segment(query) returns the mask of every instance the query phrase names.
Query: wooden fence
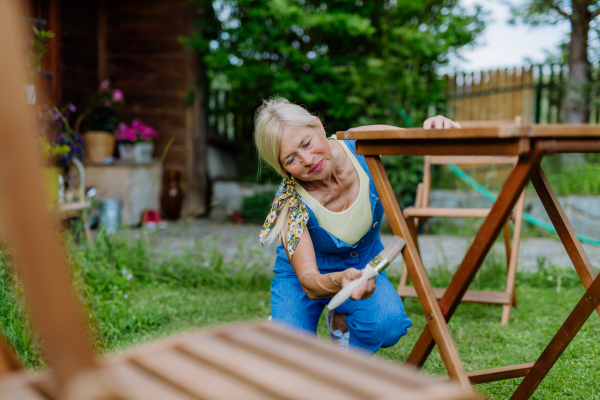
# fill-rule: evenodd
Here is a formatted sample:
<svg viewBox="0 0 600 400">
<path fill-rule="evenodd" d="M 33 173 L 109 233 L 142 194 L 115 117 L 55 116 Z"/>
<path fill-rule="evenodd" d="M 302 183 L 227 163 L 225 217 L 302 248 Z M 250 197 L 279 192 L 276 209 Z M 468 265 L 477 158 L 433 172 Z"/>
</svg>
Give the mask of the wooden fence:
<svg viewBox="0 0 600 400">
<path fill-rule="evenodd" d="M 552 64 L 546 64 L 508 69 L 502 69 L 470 73 L 458 73 L 452 76 L 445 76 L 447 87 L 447 108 L 446 112 L 450 118 L 457 120 L 487 120 L 510 119 L 521 116 L 523 124 L 534 123 L 555 123 L 564 122 L 563 101 L 568 75 L 568 67 L 564 65 Z M 589 100 L 590 110 L 589 123 L 600 123 L 600 108 L 598 102 L 600 91 L 598 84 L 600 80 L 600 73 L 599 69 L 593 69 Z"/>
</svg>

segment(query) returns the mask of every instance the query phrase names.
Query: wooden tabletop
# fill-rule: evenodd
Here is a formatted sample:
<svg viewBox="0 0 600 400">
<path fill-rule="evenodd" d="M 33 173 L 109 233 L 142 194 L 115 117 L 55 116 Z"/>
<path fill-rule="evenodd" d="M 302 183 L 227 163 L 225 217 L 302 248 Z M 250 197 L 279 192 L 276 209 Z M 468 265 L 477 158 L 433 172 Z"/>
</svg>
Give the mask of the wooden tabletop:
<svg viewBox="0 0 600 400">
<path fill-rule="evenodd" d="M 407 139 L 487 139 L 510 138 L 600 138 L 600 125 L 576 124 L 545 124 L 522 126 L 514 124 L 504 124 L 496 126 L 466 127 L 459 129 L 416 129 L 388 128 L 356 131 L 352 130 L 337 132 L 337 139 L 342 140 L 366 140 Z"/>
<path fill-rule="evenodd" d="M 165 341 L 102 361 L 99 368 L 88 374 L 83 374 L 73 382 L 65 399 L 89 400 L 98 398 L 102 392 L 120 399 L 160 400 L 201 398 L 207 400 L 273 400 L 277 399 L 296 400 L 322 399 L 335 400 L 389 400 L 393 399 L 414 400 L 475 400 L 474 395 L 467 393 L 453 383 L 438 382 L 419 374 L 413 369 L 376 360 L 355 351 L 344 352 L 309 335 L 298 333 L 274 324 L 249 324 L 201 331 Z M 47 400 L 57 398 L 49 374 L 27 375 L 23 373 L 0 380 L 0 400 L 11 399 Z"/>
</svg>

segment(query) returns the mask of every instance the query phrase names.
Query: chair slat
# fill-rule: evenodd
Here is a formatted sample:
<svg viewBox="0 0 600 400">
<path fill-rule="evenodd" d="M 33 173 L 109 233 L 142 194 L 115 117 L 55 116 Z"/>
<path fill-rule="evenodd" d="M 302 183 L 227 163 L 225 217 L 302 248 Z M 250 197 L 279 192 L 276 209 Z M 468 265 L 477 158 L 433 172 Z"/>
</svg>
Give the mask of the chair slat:
<svg viewBox="0 0 600 400">
<path fill-rule="evenodd" d="M 366 397 L 357 395 L 348 390 L 341 390 L 334 386 L 317 381 L 298 370 L 290 369 L 272 362 L 267 358 L 238 347 L 230 345 L 216 337 L 204 340 L 202 342 L 185 345 L 182 349 L 204 361 L 227 371 L 233 375 L 252 383 L 276 396 L 292 400 L 323 399 L 336 400 L 367 399 Z"/>
<path fill-rule="evenodd" d="M 6 389 L 0 391 L 0 400 L 48 400 L 48 398 L 41 394 L 35 389 L 32 386 L 17 386 Z"/>
<path fill-rule="evenodd" d="M 103 374 L 104 380 L 116 395 L 126 400 L 190 400 L 190 396 L 166 382 L 157 376 L 149 374 L 140 368 L 130 364 L 122 364 L 111 368 Z"/>
<path fill-rule="evenodd" d="M 206 364 L 200 360 L 194 358 L 175 349 L 131 360 L 135 364 L 159 376 L 173 385 L 206 400 L 270 400 L 276 398 L 240 380 L 235 377 Z"/>
<path fill-rule="evenodd" d="M 470 165 L 507 165 L 511 164 L 513 165 L 518 161 L 518 157 L 514 156 L 430 156 L 430 163 L 433 165 L 445 165 L 449 164 Z"/>
<path fill-rule="evenodd" d="M 488 216 L 490 209 L 464 208 L 434 208 L 408 207 L 403 210 L 403 214 L 405 218 L 412 217 L 457 217 L 464 218 L 462 217 L 484 218 Z"/>
<path fill-rule="evenodd" d="M 482 291 L 468 290 L 463 297 L 461 301 L 471 303 L 496 304 L 503 305 L 512 303 L 511 296 L 506 292 Z M 417 297 L 415 288 L 411 286 L 398 287 L 398 294 L 402 297 Z M 433 288 L 436 299 L 441 299 L 444 294 L 446 289 L 442 288 Z"/>
<path fill-rule="evenodd" d="M 397 392 L 400 396 L 402 392 L 398 384 L 369 373 L 368 368 L 357 368 L 352 364 L 339 362 L 329 354 L 320 353 L 314 348 L 306 348 L 293 346 L 294 343 L 287 342 L 273 335 L 266 335 L 259 331 L 228 335 L 226 339 L 231 339 L 236 343 L 265 354 L 283 364 L 291 365 L 306 374 L 311 375 L 320 380 L 324 379 L 332 384 L 341 388 L 346 387 L 356 393 L 375 398 L 386 392 Z M 418 385 L 413 381 L 406 384 L 407 388 L 414 388 Z"/>
</svg>

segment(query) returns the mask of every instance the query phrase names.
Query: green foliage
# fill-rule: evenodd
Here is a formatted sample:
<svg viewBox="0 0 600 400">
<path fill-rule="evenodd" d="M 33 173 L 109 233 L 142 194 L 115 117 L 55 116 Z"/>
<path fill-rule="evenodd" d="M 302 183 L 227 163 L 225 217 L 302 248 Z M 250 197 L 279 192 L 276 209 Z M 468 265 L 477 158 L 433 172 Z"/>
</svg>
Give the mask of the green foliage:
<svg viewBox="0 0 600 400">
<path fill-rule="evenodd" d="M 50 39 L 54 38 L 54 33 L 48 30 L 38 29 L 32 25 L 34 36 L 29 44 L 27 52 L 26 63 L 28 69 L 31 75 L 32 81 L 35 85 L 39 78 L 39 74 L 42 70 L 42 61 L 48 49 L 48 43 Z"/>
<path fill-rule="evenodd" d="M 39 368 L 45 366 L 39 346 L 35 340 L 35 335 L 30 323 L 29 317 L 23 297 L 23 288 L 16 276 L 12 255 L 0 245 L 0 327 L 2 334 L 11 348 L 15 350 L 22 362 L 26 365 L 33 368 Z"/>
<path fill-rule="evenodd" d="M 600 195 L 600 163 L 584 163 L 565 167 L 559 172 L 548 174 L 548 180 L 552 183 L 552 187 L 558 195 L 567 195 L 571 194 L 588 195 Z"/>
<path fill-rule="evenodd" d="M 95 244 L 96 248 L 78 247 L 70 243 L 69 252 L 73 279 L 86 306 L 91 325 L 97 337 L 97 351 L 104 352 L 118 350 L 172 334 L 218 324 L 266 319 L 269 314 L 269 282 L 272 277 L 264 272 L 267 266 L 257 258 L 256 254 L 240 248 L 232 263 L 224 263 L 222 257 L 210 242 L 204 246 L 197 242 L 177 256 L 157 255 L 151 240 L 143 235 L 139 241 L 101 234 Z M 500 326 L 501 307 L 496 305 L 460 304 L 449 326 L 467 371 L 523 363 L 536 359 L 585 291 L 573 269 L 550 265 L 541 258 L 536 272 L 517 272 L 517 291 L 519 306 L 512 310 L 510 325 Z M 536 392 L 537 399 L 575 398 L 598 399 L 597 388 L 600 322 L 593 314 Z M 10 255 L 5 250 L 0 256 L 0 328 L 27 367 L 39 367 L 44 365 L 21 301 L 22 290 L 14 274 Z M 403 364 L 427 321 L 417 299 L 405 299 L 405 308 L 414 325 L 396 346 L 379 351 L 376 357 Z M 492 252 L 471 286 L 472 290 L 502 290 L 506 281 L 505 259 Z M 508 398 L 520 379 L 477 385 L 477 391 L 487 398 L 496 399 Z M 433 375 L 447 374 L 436 348 L 424 367 L 424 372 Z M 447 268 L 441 266 L 428 273 L 434 286 L 447 286 L 452 274 Z M 326 325 L 322 319 L 317 334 L 327 341 Z M 391 275 L 390 279 L 394 285 L 398 283 L 399 275 Z"/>
<path fill-rule="evenodd" d="M 272 191 L 264 191 L 244 198 L 241 210 L 244 222 L 249 223 L 262 224 L 267 216 L 274 199 L 275 195 Z"/>
<path fill-rule="evenodd" d="M 444 87 L 436 72 L 437 67 L 448 63 L 448 56 L 462 46 L 472 43 L 483 28 L 478 9 L 474 14 L 467 13 L 457 0 L 401 0 L 395 3 L 382 0 L 372 1 L 338 0 L 319 1 L 305 0 L 226 0 L 213 3 L 209 0 L 199 0 L 194 3 L 204 14 L 195 33 L 185 41 L 189 47 L 199 51 L 213 82 L 224 82 L 232 91 L 230 98 L 231 112 L 248 122 L 261 101 L 277 94 L 304 106 L 322 117 L 327 131 L 346 129 L 352 126 L 376 123 L 406 126 L 409 119 L 417 125 L 427 118 L 431 104 L 442 108 Z M 236 140 L 252 150 L 252 123 L 245 125 Z M 253 152 L 244 152 L 244 164 L 255 168 L 244 168 L 244 173 L 254 177 L 257 163 Z"/>
<path fill-rule="evenodd" d="M 94 333 L 97 351 L 109 350 L 153 332 L 160 332 L 178 322 L 179 313 L 207 314 L 201 307 L 216 300 L 204 297 L 216 296 L 226 304 L 231 301 L 223 298 L 223 292 L 240 291 L 231 298 L 251 297 L 250 293 L 269 291 L 271 276 L 263 262 L 261 253 L 257 251 L 248 251 L 240 246 L 232 262 L 224 263 L 222 254 L 214 246 L 207 249 L 198 240 L 185 248 L 181 255 L 173 256 L 156 254 L 152 243 L 144 238 L 132 241 L 122 236 L 109 236 L 101 232 L 96 239 L 94 248 L 81 247 L 69 242 L 68 259 L 74 283 L 89 320 L 89 326 Z M 0 255 L 0 329 L 23 363 L 29 367 L 38 368 L 45 365 L 23 301 L 23 291 L 7 254 L 3 251 Z M 195 297 L 201 303 L 192 305 L 184 303 Z M 231 314 L 239 319 L 245 317 L 238 312 Z M 232 316 L 222 316 L 215 319 L 228 320 Z M 187 315 L 188 321 L 194 315 Z"/>
<path fill-rule="evenodd" d="M 422 180 L 423 176 L 423 157 L 403 156 L 385 156 L 381 159 L 385 167 L 393 189 L 400 203 L 401 207 L 407 206 L 415 201 L 417 186 Z"/>
</svg>

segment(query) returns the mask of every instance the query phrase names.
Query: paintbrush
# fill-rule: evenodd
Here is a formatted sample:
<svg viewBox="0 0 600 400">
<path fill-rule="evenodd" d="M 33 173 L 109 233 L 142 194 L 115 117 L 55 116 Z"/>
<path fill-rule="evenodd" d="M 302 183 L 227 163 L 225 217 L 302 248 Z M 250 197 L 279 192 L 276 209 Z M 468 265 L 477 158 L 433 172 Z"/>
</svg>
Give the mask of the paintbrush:
<svg viewBox="0 0 600 400">
<path fill-rule="evenodd" d="M 360 285 L 364 281 L 376 276 L 389 266 L 390 263 L 398 256 L 405 246 L 406 242 L 399 236 L 394 236 L 389 245 L 367 264 L 367 265 L 362 271 L 362 276 L 359 278 L 354 280 L 337 293 L 332 299 L 327 306 L 330 311 L 338 307 L 348 299 Z"/>
</svg>

